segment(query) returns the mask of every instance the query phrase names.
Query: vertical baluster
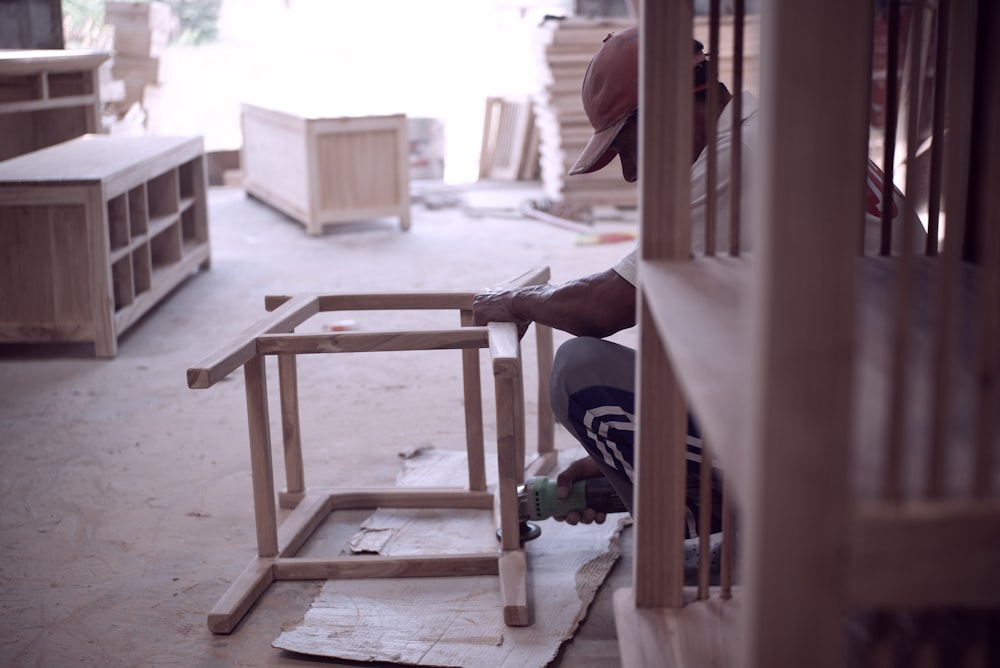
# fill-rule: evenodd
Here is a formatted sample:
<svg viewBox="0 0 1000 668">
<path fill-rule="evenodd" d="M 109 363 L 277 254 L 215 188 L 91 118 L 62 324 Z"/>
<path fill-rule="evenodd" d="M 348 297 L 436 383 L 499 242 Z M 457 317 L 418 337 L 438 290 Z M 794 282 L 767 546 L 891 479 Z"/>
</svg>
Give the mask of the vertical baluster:
<svg viewBox="0 0 1000 668">
<path fill-rule="evenodd" d="M 946 114 L 948 71 L 947 67 L 950 23 L 950 0 L 938 0 L 936 40 L 935 83 L 931 156 L 926 247 L 925 252 L 928 256 L 938 255 L 940 231 L 939 220 L 941 201 L 941 186 L 944 150 L 944 134 Z"/>
<path fill-rule="evenodd" d="M 910 222 L 915 216 L 912 194 L 916 191 L 917 170 L 908 167 L 905 188 L 907 193 L 900 216 L 903 221 L 901 244 L 902 249 L 896 281 L 892 325 L 889 330 L 891 344 L 890 379 L 888 387 L 889 423 L 886 468 L 885 495 L 887 499 L 898 500 L 901 494 L 900 485 L 904 432 L 911 332 L 913 258 L 912 253 L 914 231 Z M 921 68 L 911 59 L 908 86 L 911 96 L 907 106 L 906 151 L 906 165 L 912 165 L 916 157 L 918 123 L 920 116 L 922 96 Z M 924 0 L 914 0 L 913 13 L 918 19 L 910 22 L 911 31 L 908 41 L 908 53 L 922 53 L 923 26 L 922 13 Z M 892 210 L 891 200 L 883 200 L 883 212 Z"/>
<path fill-rule="evenodd" d="M 717 135 L 719 95 L 717 82 L 718 78 L 719 39 L 720 0 L 710 0 L 709 33 L 709 41 L 708 48 L 710 56 L 707 65 L 705 122 L 707 159 L 705 214 L 705 256 L 714 256 L 716 249 L 717 189 L 718 185 L 717 162 Z"/>
<path fill-rule="evenodd" d="M 977 399 L 973 491 L 974 497 L 982 499 L 991 496 L 997 444 L 1000 436 L 997 432 L 997 407 L 1000 403 L 1000 200 L 995 187 L 1000 175 L 1000 126 L 995 111 L 1000 108 L 1000 87 L 994 85 L 1000 75 L 1000 46 L 996 39 L 996 30 L 1000 29 L 1000 10 L 995 4 L 987 8 L 985 16 L 980 18 L 980 34 L 989 36 L 981 40 L 983 48 L 978 54 L 980 77 L 976 85 L 981 97 L 977 102 L 977 109 L 986 110 L 978 128 L 978 145 L 975 212 L 981 241 L 978 350 L 977 363 Z"/>
<path fill-rule="evenodd" d="M 884 145 L 882 196 L 881 229 L 879 254 L 885 256 L 891 255 L 892 235 L 892 224 L 893 180 L 897 126 L 897 117 L 899 105 L 898 96 L 898 77 L 900 9 L 900 0 L 888 0 L 887 39 L 886 98 Z"/>
<path fill-rule="evenodd" d="M 712 469 L 713 465 L 711 452 L 706 438 L 702 443 L 699 486 L 699 506 L 698 533 L 699 555 L 698 566 L 697 599 L 702 600 L 709 598 L 710 572 L 710 545 L 712 502 Z"/>
<path fill-rule="evenodd" d="M 741 232 L 740 223 L 741 214 L 742 162 L 742 100 L 745 0 L 736 0 L 734 7 L 733 28 L 733 98 L 730 102 L 732 120 L 730 182 L 731 189 L 729 231 L 729 255 L 738 257 L 740 253 Z"/>
<path fill-rule="evenodd" d="M 720 599 L 732 599 L 733 572 L 735 560 L 736 536 L 732 505 L 728 497 L 728 486 L 723 480 L 721 497 L 722 511 L 722 550 L 720 560 Z"/>
<path fill-rule="evenodd" d="M 951 350 L 955 332 L 957 313 L 954 306 L 968 207 L 969 159 L 971 146 L 974 58 L 975 42 L 967 37 L 975 34 L 976 4 L 960 1 L 951 6 L 949 41 L 952 45 L 948 62 L 948 106 L 949 132 L 945 147 L 944 200 L 947 204 L 946 237 L 943 260 L 938 279 L 937 309 L 938 313 L 933 340 L 932 392 L 929 410 L 931 417 L 931 444 L 926 473 L 926 493 L 931 499 L 942 496 L 947 464 L 945 453 L 950 397 Z"/>
</svg>

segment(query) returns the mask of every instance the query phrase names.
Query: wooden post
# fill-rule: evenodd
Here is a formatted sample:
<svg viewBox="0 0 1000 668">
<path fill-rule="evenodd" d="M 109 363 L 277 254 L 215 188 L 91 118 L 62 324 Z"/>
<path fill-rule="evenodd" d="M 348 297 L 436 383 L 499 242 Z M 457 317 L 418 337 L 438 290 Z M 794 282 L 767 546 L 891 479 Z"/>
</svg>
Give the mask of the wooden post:
<svg viewBox="0 0 1000 668">
<path fill-rule="evenodd" d="M 286 486 L 285 494 L 301 496 L 305 493 L 304 472 L 301 445 L 301 436 L 297 382 L 297 363 L 295 354 L 279 354 L 278 359 L 279 383 L 281 406 Z"/>
<path fill-rule="evenodd" d="M 244 364 L 250 446 L 252 484 L 259 557 L 275 557 L 278 553 L 278 545 L 269 420 L 266 381 L 265 360 L 264 356 L 255 356 Z"/>
<path fill-rule="evenodd" d="M 763 8 L 761 34 L 769 37 L 761 56 L 760 155 L 754 171 L 759 177 L 752 284 L 749 395 L 752 401 L 744 524 L 747 541 L 743 565 L 747 607 L 742 626 L 744 666 L 840 666 L 846 596 L 844 553 L 847 545 L 849 420 L 854 345 L 856 240 L 850 223 L 863 213 L 869 103 L 867 50 L 847 48 L 843 45 L 871 43 L 872 2 L 832 3 L 773 0 Z"/>
<path fill-rule="evenodd" d="M 462 350 L 466 444 L 468 465 L 469 487 L 470 491 L 484 491 L 486 487 L 486 477 L 483 426 L 481 380 L 479 361 L 479 348 Z M 473 324 L 471 309 L 463 309 L 460 315 L 462 327 L 467 327 Z"/>
</svg>

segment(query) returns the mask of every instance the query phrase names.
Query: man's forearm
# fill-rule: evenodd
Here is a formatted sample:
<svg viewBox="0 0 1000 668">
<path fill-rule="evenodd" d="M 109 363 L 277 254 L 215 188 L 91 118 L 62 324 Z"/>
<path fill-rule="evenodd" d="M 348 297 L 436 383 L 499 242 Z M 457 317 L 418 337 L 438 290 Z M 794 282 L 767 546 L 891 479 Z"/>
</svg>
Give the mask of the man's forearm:
<svg viewBox="0 0 1000 668">
<path fill-rule="evenodd" d="M 534 321 L 579 336 L 605 337 L 635 324 L 635 288 L 611 269 L 604 272 L 573 280 L 559 285 L 531 286 L 509 292 L 509 308 L 517 321 Z"/>
</svg>

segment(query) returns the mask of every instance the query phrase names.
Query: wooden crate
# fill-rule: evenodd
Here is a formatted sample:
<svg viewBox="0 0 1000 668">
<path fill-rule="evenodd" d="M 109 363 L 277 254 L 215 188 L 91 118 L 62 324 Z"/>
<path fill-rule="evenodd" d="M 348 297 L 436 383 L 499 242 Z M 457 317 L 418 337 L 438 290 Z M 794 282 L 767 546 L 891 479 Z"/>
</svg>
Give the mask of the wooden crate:
<svg viewBox="0 0 1000 668">
<path fill-rule="evenodd" d="M 196 269 L 208 267 L 210 256 L 204 156 L 201 137 L 115 137 L 88 135 L 0 163 L 0 286 L 0 342 L 94 342 L 97 357 L 113 357 L 117 351 L 117 337 Z"/>
<path fill-rule="evenodd" d="M 406 118 L 403 114 L 359 117 L 327 117 L 303 115 L 243 103 L 241 116 L 243 136 L 241 159 L 246 192 L 304 224 L 309 235 L 322 234 L 324 225 L 367 220 L 383 217 L 398 217 L 403 231 L 410 227 L 409 164 Z"/>
<path fill-rule="evenodd" d="M 0 161 L 71 139 L 87 133 L 94 133 L 100 130 L 100 93 L 98 67 L 110 57 L 107 53 L 95 51 L 45 50 L 0 51 Z"/>
</svg>

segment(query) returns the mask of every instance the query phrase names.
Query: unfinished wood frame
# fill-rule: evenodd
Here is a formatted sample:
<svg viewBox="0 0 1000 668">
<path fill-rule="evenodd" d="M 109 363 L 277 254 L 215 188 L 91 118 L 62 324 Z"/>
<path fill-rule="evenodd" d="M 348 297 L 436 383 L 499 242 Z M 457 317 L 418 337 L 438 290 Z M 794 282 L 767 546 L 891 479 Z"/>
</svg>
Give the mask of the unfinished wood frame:
<svg viewBox="0 0 1000 668">
<path fill-rule="evenodd" d="M 895 138 L 906 136 L 907 165 L 918 149 L 916 118 L 933 106 L 928 240 L 918 256 L 906 225 L 897 252 L 891 225 L 882 224 L 881 256 L 859 257 L 856 231 L 864 222 L 864 169 L 869 127 L 872 55 L 856 45 L 871 43 L 875 3 L 815 3 L 775 0 L 761 4 L 761 140 L 750 187 L 757 199 L 750 253 L 691 257 L 686 209 L 689 102 L 681 92 L 690 85 L 689 55 L 678 45 L 690 43 L 691 2 L 645 2 L 642 7 L 642 239 L 635 560 L 633 588 L 615 592 L 615 610 L 623 666 L 842 666 L 850 616 L 919 611 L 1000 611 L 1000 323 L 1000 166 L 1000 85 L 1000 11 L 994 2 L 915 1 L 904 69 L 908 87 L 889 77 L 909 98 L 889 97 L 893 129 L 886 130 L 886 161 L 891 165 Z M 739 588 L 724 580 L 718 590 L 685 588 L 676 570 L 683 516 L 669 481 L 685 459 L 678 417 L 683 406 L 697 414 L 710 459 L 721 468 L 741 523 Z M 932 633 L 918 639 L 916 663 L 929 666 L 985 666 L 990 627 L 971 621 L 960 652 L 947 652 Z M 903 665 L 896 646 L 876 628 L 867 651 L 873 665 Z M 923 96 L 924 59 L 935 60 L 934 90 Z M 904 192 L 915 193 L 916 170 L 907 170 Z M 732 512 L 726 511 L 723 529 L 731 545 Z M 900 0 L 888 0 L 888 12 L 899 12 Z"/>
<path fill-rule="evenodd" d="M 551 328 L 535 326 L 538 363 L 538 424 L 537 453 L 527 465 L 522 366 L 518 331 L 513 323 L 492 323 L 482 328 L 471 324 L 472 291 L 317 294 L 267 297 L 265 306 L 273 313 L 188 370 L 188 386 L 195 389 L 209 388 L 242 366 L 246 385 L 251 463 L 258 552 L 207 617 L 209 628 L 216 633 L 230 633 L 272 581 L 292 579 L 360 578 L 499 574 L 504 622 L 518 627 L 530 623 L 527 589 L 527 566 L 520 538 L 516 489 L 526 475 L 543 475 L 555 466 L 554 421 L 549 405 L 548 384 L 553 352 Z M 312 488 L 306 487 L 299 422 L 296 356 L 302 354 L 459 349 L 462 355 L 468 476 L 467 489 L 401 488 L 374 489 Z M 373 556 L 315 559 L 296 558 L 296 553 L 333 510 L 375 508 L 491 508 L 502 533 L 498 550 L 480 554 L 389 557 Z M 295 328 L 317 313 L 344 310 L 421 310 L 457 310 L 461 322 L 454 329 L 297 334 Z M 277 523 L 265 366 L 267 355 L 278 356 L 282 434 L 287 487 L 277 497 L 278 505 L 295 509 L 279 527 Z M 491 355 L 496 399 L 498 480 L 496 496 L 487 489 L 486 478 L 479 351 L 486 347 Z M 504 283 L 503 287 L 542 284 L 549 280 L 549 269 L 542 266 Z"/>
</svg>

